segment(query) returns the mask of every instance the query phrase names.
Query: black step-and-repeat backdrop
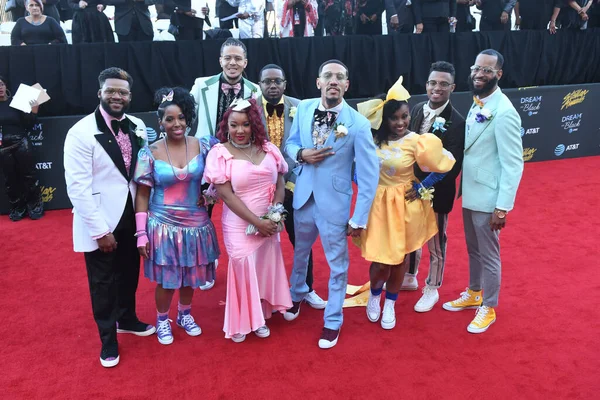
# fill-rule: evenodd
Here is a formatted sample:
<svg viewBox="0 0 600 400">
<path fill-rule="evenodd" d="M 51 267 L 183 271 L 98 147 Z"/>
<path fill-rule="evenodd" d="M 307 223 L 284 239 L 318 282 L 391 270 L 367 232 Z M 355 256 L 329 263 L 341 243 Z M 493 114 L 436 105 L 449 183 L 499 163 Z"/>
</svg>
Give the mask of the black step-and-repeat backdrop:
<svg viewBox="0 0 600 400">
<path fill-rule="evenodd" d="M 526 162 L 543 161 L 600 155 L 600 117 L 596 116 L 598 104 L 600 104 L 600 84 L 541 87 L 510 89 L 504 91 L 520 114 L 522 119 L 521 133 L 524 150 L 523 157 Z M 46 209 L 62 209 L 71 207 L 66 191 L 63 162 L 63 144 L 67 132 L 82 116 L 58 117 L 40 118 L 30 133 Z M 149 139 L 154 141 L 158 136 L 158 121 L 154 112 L 132 114 L 144 121 L 147 126 Z M 472 103 L 472 96 L 468 93 L 455 93 L 452 97 L 453 104 L 465 117 Z M 4 186 L 3 174 L 0 180 L 0 213 L 6 213 L 8 209 Z M 410 103 L 415 104 L 426 99 L 424 95 L 411 97 Z M 360 100 L 350 100 L 349 104 L 355 107 Z"/>
</svg>

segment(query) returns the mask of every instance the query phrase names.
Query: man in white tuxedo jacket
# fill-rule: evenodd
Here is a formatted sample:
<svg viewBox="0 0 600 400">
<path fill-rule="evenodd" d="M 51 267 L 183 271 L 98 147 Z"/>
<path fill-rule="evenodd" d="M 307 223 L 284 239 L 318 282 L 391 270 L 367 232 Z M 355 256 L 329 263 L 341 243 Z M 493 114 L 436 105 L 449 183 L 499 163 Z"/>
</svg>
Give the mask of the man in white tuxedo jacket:
<svg viewBox="0 0 600 400">
<path fill-rule="evenodd" d="M 285 145 L 289 137 L 290 131 L 299 102 L 299 100 L 284 94 L 287 82 L 284 71 L 280 66 L 273 64 L 268 64 L 261 69 L 259 83 L 262 94 L 257 100 L 262 109 L 262 121 L 268 136 L 269 141 L 279 147 L 288 165 L 288 173 L 284 176 L 285 182 L 285 199 L 283 204 L 288 213 L 287 217 L 284 222 L 287 233 L 292 246 L 295 246 L 293 195 L 296 179 L 294 171 L 297 162 L 287 155 L 284 150 Z M 326 305 L 325 301 L 313 290 L 313 260 L 312 252 L 309 257 L 306 281 L 308 293 L 303 300 L 315 309 L 324 309 Z"/>
<path fill-rule="evenodd" d="M 138 284 L 140 260 L 135 237 L 136 231 L 134 208 L 136 185 L 133 180 L 138 151 L 145 143 L 145 124 L 139 119 L 125 114 L 131 99 L 132 78 L 127 72 L 118 68 L 109 68 L 99 75 L 99 91 L 100 105 L 95 112 L 83 118 L 68 131 L 64 147 L 64 166 L 68 195 L 73 205 L 73 238 L 75 251 L 84 253 L 92 303 L 93 314 L 99 330 L 102 347 L 99 361 L 105 367 L 113 367 L 119 363 L 117 332 L 146 336 L 156 332 L 153 326 L 139 321 L 135 309 L 135 296 Z"/>
<path fill-rule="evenodd" d="M 498 80 L 502 77 L 504 60 L 503 56 L 495 50 L 489 49 L 479 53 L 472 68 L 469 83 L 474 96 L 474 103 L 469 112 L 466 121 L 466 133 L 461 186 L 463 199 L 463 219 L 467 249 L 469 257 L 470 280 L 468 289 L 457 300 L 445 303 L 442 308 L 451 311 L 477 308 L 476 316 L 466 329 L 472 333 L 483 333 L 495 322 L 501 279 L 501 267 L 499 237 L 500 231 L 505 226 L 508 212 L 512 210 L 523 170 L 523 152 L 521 134 L 521 120 L 513 105 L 498 86 Z"/>
<path fill-rule="evenodd" d="M 197 104 L 197 127 L 194 135 L 199 138 L 206 135 L 215 136 L 219 125 L 225 112 L 233 100 L 239 97 L 247 99 L 259 94 L 259 89 L 257 85 L 244 78 L 243 74 L 248 62 L 246 46 L 240 41 L 229 37 L 221 47 L 219 62 L 222 68 L 222 73 L 213 76 L 197 78 L 191 90 L 193 96 Z"/>
</svg>

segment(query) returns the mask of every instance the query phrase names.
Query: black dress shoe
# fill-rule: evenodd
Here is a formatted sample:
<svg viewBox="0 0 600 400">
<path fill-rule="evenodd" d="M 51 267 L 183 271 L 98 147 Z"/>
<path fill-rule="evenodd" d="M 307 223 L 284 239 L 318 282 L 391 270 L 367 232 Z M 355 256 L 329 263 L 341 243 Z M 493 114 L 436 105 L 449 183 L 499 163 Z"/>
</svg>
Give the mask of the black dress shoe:
<svg viewBox="0 0 600 400">
<path fill-rule="evenodd" d="M 27 211 L 31 220 L 37 220 L 42 217 L 44 213 L 43 202 L 40 201 L 40 202 L 33 205 L 27 205 Z"/>
<path fill-rule="evenodd" d="M 26 208 L 24 207 L 17 207 L 19 208 L 14 208 L 10 210 L 9 214 L 9 218 L 14 222 L 20 221 L 21 220 L 26 216 L 27 212 Z"/>
<path fill-rule="evenodd" d="M 132 323 L 127 322 L 123 323 L 117 323 L 117 333 L 130 333 L 139 336 L 147 336 L 151 335 L 155 333 L 156 329 L 153 325 L 142 322 L 138 320 Z"/>
</svg>

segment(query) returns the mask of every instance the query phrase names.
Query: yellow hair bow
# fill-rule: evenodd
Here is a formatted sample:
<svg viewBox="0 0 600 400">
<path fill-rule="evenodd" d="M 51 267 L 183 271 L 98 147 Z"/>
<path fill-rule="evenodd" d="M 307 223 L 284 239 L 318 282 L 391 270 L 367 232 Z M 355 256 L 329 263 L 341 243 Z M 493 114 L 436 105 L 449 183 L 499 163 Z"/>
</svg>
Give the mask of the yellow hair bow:
<svg viewBox="0 0 600 400">
<path fill-rule="evenodd" d="M 389 100 L 406 101 L 410 98 L 410 93 L 402 86 L 403 78 L 401 75 L 394 85 L 388 91 L 385 101 L 380 99 L 373 99 L 357 104 L 358 111 L 370 121 L 372 129 L 379 129 L 382 123 L 383 115 L 383 107 Z"/>
</svg>

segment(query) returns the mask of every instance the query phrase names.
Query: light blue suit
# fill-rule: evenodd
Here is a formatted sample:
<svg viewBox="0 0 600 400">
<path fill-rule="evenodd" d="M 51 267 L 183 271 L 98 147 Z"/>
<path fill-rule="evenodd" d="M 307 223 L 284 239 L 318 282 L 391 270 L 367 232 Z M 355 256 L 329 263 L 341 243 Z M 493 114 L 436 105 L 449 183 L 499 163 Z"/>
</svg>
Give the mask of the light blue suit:
<svg viewBox="0 0 600 400">
<path fill-rule="evenodd" d="M 497 307 L 501 280 L 501 266 L 499 236 L 499 231 L 491 232 L 489 222 L 495 208 L 507 211 L 512 210 L 523 170 L 523 150 L 520 132 L 521 120 L 510 100 L 498 89 L 489 98 L 483 107 L 491 111 L 492 119 L 481 123 L 475 122 L 469 123 L 480 110 L 479 106 L 473 104 L 467 118 L 465 149 L 462 174 L 463 218 L 467 248 L 469 256 L 470 278 L 469 289 L 477 291 L 483 289 L 483 306 Z"/>
<path fill-rule="evenodd" d="M 523 170 L 523 150 L 520 132 L 521 120 L 511 101 L 498 89 L 490 98 L 484 107 L 492 112 L 493 119 L 482 123 L 473 122 L 470 131 L 467 123 L 462 177 L 463 207 L 471 210 L 490 213 L 496 208 L 508 211 L 512 210 Z M 480 110 L 474 103 L 467 118 L 467 122 Z"/>
<path fill-rule="evenodd" d="M 335 154 L 316 164 L 301 164 L 294 170 L 297 175 L 293 201 L 296 243 L 294 257 L 294 265 L 291 277 L 291 295 L 293 301 L 301 301 L 308 292 L 308 287 L 305 282 L 309 255 L 316 238 L 320 235 L 326 258 L 330 268 L 329 291 L 328 302 L 324 313 L 325 327 L 334 330 L 340 329 L 343 321 L 342 308 L 346 290 L 349 261 L 346 231 L 350 216 L 350 209 L 353 192 L 351 176 L 353 163 L 355 159 L 359 189 L 354 213 L 351 219 L 352 223 L 362 227 L 366 226 L 371 205 L 377 188 L 379 173 L 379 163 L 368 120 L 345 103 L 335 123 L 343 123 L 348 130 L 348 135 L 337 139 L 332 129 L 324 146 L 333 147 Z M 284 151 L 294 160 L 301 148 L 314 148 L 312 136 L 314 113 L 322 99 L 311 99 L 300 102 Z"/>
</svg>

